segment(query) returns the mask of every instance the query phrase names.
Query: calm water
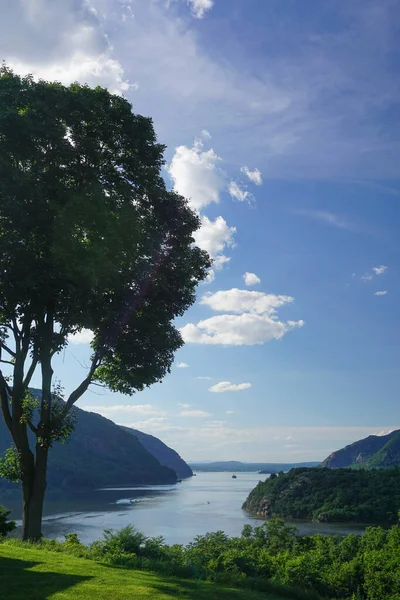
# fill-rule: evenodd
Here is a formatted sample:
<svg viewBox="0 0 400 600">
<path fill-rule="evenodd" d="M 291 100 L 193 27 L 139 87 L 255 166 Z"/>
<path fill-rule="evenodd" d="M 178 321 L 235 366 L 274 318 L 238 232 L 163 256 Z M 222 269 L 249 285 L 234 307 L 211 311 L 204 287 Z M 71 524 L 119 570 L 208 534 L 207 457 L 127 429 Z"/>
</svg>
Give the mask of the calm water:
<svg viewBox="0 0 400 600">
<path fill-rule="evenodd" d="M 147 486 L 98 490 L 94 498 L 70 502 L 46 503 L 43 533 L 46 537 L 61 538 L 69 532 L 77 533 L 83 543 L 89 543 L 100 538 L 105 528 L 119 529 L 128 524 L 132 524 L 148 536 L 162 535 L 169 544 L 177 543 L 186 544 L 197 535 L 212 531 L 222 530 L 230 536 L 240 535 L 243 526 L 248 523 L 255 525 L 261 521 L 250 516 L 240 508 L 249 493 L 263 476 L 255 473 L 241 473 L 233 480 L 230 473 L 198 473 L 196 477 L 191 478 L 173 486 Z M 320 524 L 301 524 L 297 526 L 302 533 L 344 533 L 362 531 L 362 528 Z"/>
</svg>

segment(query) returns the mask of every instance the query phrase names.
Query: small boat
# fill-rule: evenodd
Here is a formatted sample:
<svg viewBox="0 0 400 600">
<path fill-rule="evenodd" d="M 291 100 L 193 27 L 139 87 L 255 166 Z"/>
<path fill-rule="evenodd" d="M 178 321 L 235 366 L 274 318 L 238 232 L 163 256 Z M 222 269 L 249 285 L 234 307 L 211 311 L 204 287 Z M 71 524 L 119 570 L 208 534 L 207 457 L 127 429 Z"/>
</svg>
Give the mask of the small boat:
<svg viewBox="0 0 400 600">
<path fill-rule="evenodd" d="M 233 479 L 236 479 L 237 477 L 234 473 L 232 476 Z"/>
</svg>

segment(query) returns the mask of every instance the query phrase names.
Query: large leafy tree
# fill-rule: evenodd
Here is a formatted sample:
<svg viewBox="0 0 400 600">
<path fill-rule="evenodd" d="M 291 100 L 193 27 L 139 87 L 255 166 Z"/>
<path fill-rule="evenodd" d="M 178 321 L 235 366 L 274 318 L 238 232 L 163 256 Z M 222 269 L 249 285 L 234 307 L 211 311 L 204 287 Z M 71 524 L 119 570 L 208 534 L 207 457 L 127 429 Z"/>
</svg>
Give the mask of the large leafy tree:
<svg viewBox="0 0 400 600">
<path fill-rule="evenodd" d="M 4 374 L 0 370 L 0 392 L 2 413 L 15 445 L 15 455 L 9 453 L 5 460 L 11 471 L 22 479 L 23 509 L 23 539 L 40 538 L 48 452 L 53 442 L 66 435 L 71 427 L 71 408 L 93 382 L 100 382 L 113 391 L 131 394 L 162 379 L 170 369 L 174 353 L 182 344 L 182 338 L 172 322 L 194 302 L 196 284 L 204 278 L 210 263 L 208 255 L 194 245 L 193 233 L 201 223 L 184 198 L 166 188 L 161 174 L 164 147 L 157 143 L 151 120 L 132 113 L 131 106 L 126 100 L 103 89 L 74 84 L 68 87 L 17 75 L 3 65 L 0 77 L 0 363 L 8 363 Z M 89 328 L 94 334 L 91 363 L 80 385 L 60 404 L 54 391 L 52 358 L 64 348 L 70 335 Z M 41 399 L 38 407 L 29 394 L 29 384 L 37 369 L 41 375 Z M 28 428 L 34 433 L 35 445 L 31 448 Z"/>
</svg>

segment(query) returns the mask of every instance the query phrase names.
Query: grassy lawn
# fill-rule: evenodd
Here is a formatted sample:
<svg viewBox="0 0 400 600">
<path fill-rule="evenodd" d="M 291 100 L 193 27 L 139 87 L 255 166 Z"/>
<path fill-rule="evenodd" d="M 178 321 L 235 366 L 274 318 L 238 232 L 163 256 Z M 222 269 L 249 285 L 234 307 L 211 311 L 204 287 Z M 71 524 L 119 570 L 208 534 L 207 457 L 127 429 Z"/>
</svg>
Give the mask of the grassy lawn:
<svg viewBox="0 0 400 600">
<path fill-rule="evenodd" d="M 227 588 L 208 583 L 164 577 L 156 574 L 139 571 L 121 569 L 102 565 L 95 562 L 70 556 L 66 554 L 19 547 L 0 543 L 0 598 L 6 600 L 136 600 L 146 599 L 169 600 L 174 597 L 178 598 L 198 600 L 280 600 L 283 598 L 268 594 Z"/>
</svg>

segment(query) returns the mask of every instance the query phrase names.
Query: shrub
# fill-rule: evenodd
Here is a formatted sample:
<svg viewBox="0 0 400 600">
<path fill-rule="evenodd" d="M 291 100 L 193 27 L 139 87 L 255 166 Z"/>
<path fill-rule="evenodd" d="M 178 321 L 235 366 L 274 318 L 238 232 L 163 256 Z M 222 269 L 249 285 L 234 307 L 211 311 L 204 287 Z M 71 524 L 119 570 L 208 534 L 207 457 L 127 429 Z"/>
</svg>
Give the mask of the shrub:
<svg viewBox="0 0 400 600">
<path fill-rule="evenodd" d="M 8 515 L 9 515 L 11 511 L 0 505 L 0 537 L 4 537 L 6 536 L 17 527 L 14 521 L 7 521 Z"/>
</svg>

